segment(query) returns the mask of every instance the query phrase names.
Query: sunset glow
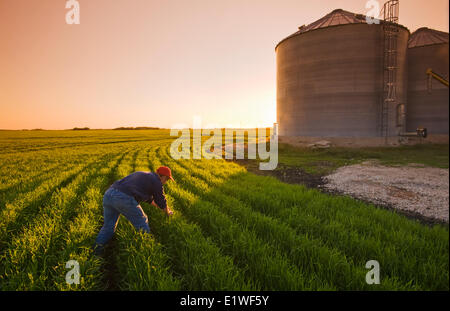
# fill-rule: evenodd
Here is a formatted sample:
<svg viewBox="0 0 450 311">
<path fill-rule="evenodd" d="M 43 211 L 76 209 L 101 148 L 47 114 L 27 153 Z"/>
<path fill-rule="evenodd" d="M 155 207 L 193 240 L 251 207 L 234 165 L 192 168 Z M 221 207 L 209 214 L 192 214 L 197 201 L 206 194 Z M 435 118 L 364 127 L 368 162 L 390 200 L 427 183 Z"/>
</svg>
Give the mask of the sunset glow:
<svg viewBox="0 0 450 311">
<path fill-rule="evenodd" d="M 194 115 L 201 116 L 204 124 L 232 125 L 246 127 L 267 126 L 276 121 L 276 80 L 275 45 L 284 38 L 296 31 L 297 27 L 314 21 L 337 8 L 363 14 L 367 12 L 365 0 L 292 1 L 256 0 L 237 1 L 175 0 L 162 1 L 142 0 L 80 0 L 80 25 L 67 25 L 65 18 L 66 14 L 65 1 L 43 0 L 0 0 L 0 129 L 64 129 L 76 127 L 109 128 L 124 126 L 155 126 L 168 128 L 179 123 L 191 124 Z M 448 0 L 432 0 L 428 1 L 400 1 L 400 23 L 412 31 L 424 26 L 448 32 Z"/>
</svg>

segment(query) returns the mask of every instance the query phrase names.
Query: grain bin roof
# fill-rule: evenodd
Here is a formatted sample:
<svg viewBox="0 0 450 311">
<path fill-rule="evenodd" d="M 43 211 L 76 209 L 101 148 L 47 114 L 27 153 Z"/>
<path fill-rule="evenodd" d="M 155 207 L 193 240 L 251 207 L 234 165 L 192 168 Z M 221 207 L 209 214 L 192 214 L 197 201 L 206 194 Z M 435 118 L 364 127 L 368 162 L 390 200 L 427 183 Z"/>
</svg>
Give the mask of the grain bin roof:
<svg viewBox="0 0 450 311">
<path fill-rule="evenodd" d="M 325 28 L 331 26 L 360 23 L 366 23 L 365 16 L 359 14 L 355 14 L 341 9 L 337 9 L 328 14 L 322 18 L 306 26 L 299 28 L 299 31 L 296 33 L 302 33 L 313 30 L 321 28 Z"/>
<path fill-rule="evenodd" d="M 320 19 L 306 26 L 301 26 L 298 31 L 291 35 L 280 41 L 275 48 L 281 43 L 286 40 L 292 37 L 314 30 L 336 26 L 354 24 L 366 24 L 366 16 L 361 14 L 354 13 L 340 9 L 337 9 L 326 15 Z M 382 20 L 378 20 L 381 23 L 385 22 Z M 408 29 L 401 25 L 398 26 Z"/>
<path fill-rule="evenodd" d="M 408 42 L 408 48 L 412 48 L 436 44 L 447 43 L 449 42 L 449 33 L 423 27 L 415 31 L 411 36 Z"/>
</svg>

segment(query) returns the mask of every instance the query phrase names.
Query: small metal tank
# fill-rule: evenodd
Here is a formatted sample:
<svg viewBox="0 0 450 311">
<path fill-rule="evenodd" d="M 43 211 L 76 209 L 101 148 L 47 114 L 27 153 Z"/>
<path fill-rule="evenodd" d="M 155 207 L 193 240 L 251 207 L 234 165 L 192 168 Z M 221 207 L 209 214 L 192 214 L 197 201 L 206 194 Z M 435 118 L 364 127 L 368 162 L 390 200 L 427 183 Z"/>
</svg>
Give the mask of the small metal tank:
<svg viewBox="0 0 450 311">
<path fill-rule="evenodd" d="M 419 127 L 423 127 L 427 128 L 429 134 L 449 134 L 449 88 L 437 80 L 428 76 L 425 72 L 429 69 L 448 80 L 449 70 L 449 33 L 439 31 L 427 28 L 420 28 L 411 35 L 408 44 L 408 96 L 406 117 L 407 131 L 414 131 Z"/>
</svg>

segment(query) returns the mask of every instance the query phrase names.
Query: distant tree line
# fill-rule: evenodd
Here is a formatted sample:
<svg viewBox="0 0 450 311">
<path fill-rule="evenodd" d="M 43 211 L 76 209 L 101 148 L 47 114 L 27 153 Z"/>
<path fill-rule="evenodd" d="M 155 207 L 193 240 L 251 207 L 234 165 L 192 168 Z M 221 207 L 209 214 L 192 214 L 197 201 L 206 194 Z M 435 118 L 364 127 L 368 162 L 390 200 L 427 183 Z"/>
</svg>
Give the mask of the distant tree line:
<svg viewBox="0 0 450 311">
<path fill-rule="evenodd" d="M 112 129 L 115 130 L 155 130 L 160 129 L 162 128 L 156 127 L 119 127 L 117 128 Z M 88 127 L 75 127 L 70 130 L 76 131 L 85 130 L 90 130 L 90 128 Z M 46 130 L 41 128 L 38 128 L 34 129 L 20 129 L 23 131 L 44 131 Z M 9 129 L 0 129 L 2 131 L 6 131 Z"/>
<path fill-rule="evenodd" d="M 152 130 L 159 129 L 159 127 L 119 127 L 117 128 L 112 129 L 114 130 Z"/>
</svg>

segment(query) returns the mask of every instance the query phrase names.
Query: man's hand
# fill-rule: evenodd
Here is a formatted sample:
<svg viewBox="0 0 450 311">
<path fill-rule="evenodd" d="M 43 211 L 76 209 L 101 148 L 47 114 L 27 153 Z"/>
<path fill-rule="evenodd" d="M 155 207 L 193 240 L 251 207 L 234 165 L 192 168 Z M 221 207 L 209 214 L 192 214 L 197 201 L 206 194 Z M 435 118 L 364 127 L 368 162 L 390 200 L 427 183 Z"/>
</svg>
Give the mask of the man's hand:
<svg viewBox="0 0 450 311">
<path fill-rule="evenodd" d="M 173 211 L 167 206 L 164 210 L 163 208 L 164 213 L 168 216 L 169 216 L 173 215 Z"/>
<path fill-rule="evenodd" d="M 168 206 L 164 209 L 161 210 L 168 216 L 174 215 L 173 214 L 173 212 Z M 154 206 L 159 208 L 159 207 L 153 200 L 151 204 Z"/>
</svg>

